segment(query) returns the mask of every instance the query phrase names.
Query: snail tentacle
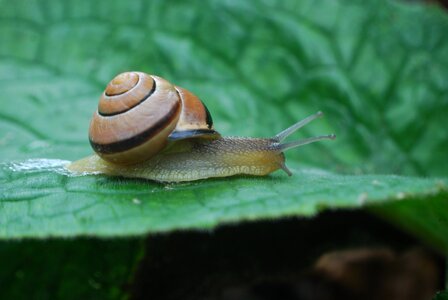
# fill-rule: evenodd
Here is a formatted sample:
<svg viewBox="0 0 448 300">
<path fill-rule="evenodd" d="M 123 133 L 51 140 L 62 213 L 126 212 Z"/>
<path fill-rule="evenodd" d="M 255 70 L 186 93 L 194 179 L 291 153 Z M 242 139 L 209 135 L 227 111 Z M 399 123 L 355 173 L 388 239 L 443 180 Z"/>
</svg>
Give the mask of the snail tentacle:
<svg viewBox="0 0 448 300">
<path fill-rule="evenodd" d="M 331 140 L 336 138 L 336 134 L 331 134 L 329 135 L 325 135 L 313 137 L 295 141 L 290 142 L 281 144 L 278 144 L 278 149 L 282 151 L 285 151 L 290 149 L 308 144 L 319 141 L 329 139 Z"/>
<path fill-rule="evenodd" d="M 280 143 L 290 135 L 312 121 L 325 115 L 320 111 L 316 112 L 318 113 L 313 114 L 287 128 L 276 135 L 271 139 L 274 141 L 272 145 L 273 149 L 277 149 L 278 150 L 283 151 L 304 145 L 323 140 L 328 139 L 335 139 L 337 135 L 333 134 L 325 135 L 313 137 L 286 143 Z"/>
<path fill-rule="evenodd" d="M 318 112 L 314 114 L 309 116 L 302 120 L 296 123 L 284 130 L 272 137 L 280 142 L 290 135 L 304 126 L 316 119 L 323 116 L 323 112 L 319 111 Z"/>
</svg>

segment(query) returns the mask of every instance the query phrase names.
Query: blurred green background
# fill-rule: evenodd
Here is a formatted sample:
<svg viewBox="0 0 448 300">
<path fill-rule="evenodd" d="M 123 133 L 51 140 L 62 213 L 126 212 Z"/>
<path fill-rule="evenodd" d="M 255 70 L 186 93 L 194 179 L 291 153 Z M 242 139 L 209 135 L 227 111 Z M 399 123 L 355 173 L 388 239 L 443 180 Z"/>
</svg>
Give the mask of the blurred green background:
<svg viewBox="0 0 448 300">
<path fill-rule="evenodd" d="M 86 137 L 90 117 L 96 106 L 98 97 L 109 80 L 121 71 L 136 70 L 159 75 L 198 94 L 207 104 L 214 118 L 217 129 L 225 135 L 254 136 L 270 136 L 296 121 L 318 110 L 326 112 L 326 118 L 304 129 L 302 136 L 333 132 L 338 133 L 337 141 L 291 151 L 288 156 L 299 161 L 343 172 L 373 172 L 439 176 L 448 174 L 446 115 L 448 111 L 447 81 L 448 21 L 445 12 L 436 7 L 386 1 L 165 1 L 135 1 L 128 3 L 117 1 L 1 1 L 0 22 L 0 82 L 2 90 L 0 97 L 1 161 L 40 157 L 73 160 L 91 153 Z"/>
</svg>

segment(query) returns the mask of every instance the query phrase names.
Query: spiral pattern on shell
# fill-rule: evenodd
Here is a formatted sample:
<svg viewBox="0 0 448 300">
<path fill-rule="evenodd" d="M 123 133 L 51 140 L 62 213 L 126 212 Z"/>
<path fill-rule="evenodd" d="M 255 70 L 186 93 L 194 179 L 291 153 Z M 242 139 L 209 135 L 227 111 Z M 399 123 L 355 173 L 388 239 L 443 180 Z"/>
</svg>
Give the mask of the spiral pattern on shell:
<svg viewBox="0 0 448 300">
<path fill-rule="evenodd" d="M 214 131 L 211 117 L 205 105 L 194 95 L 188 91 L 173 85 L 165 79 L 140 72 L 126 72 L 118 75 L 109 83 L 100 98 L 98 109 L 94 114 L 90 125 L 89 134 L 90 143 L 95 152 L 107 161 L 120 164 L 132 164 L 149 159 L 163 149 L 169 140 L 173 140 L 196 137 L 218 138 L 220 134 Z"/>
</svg>

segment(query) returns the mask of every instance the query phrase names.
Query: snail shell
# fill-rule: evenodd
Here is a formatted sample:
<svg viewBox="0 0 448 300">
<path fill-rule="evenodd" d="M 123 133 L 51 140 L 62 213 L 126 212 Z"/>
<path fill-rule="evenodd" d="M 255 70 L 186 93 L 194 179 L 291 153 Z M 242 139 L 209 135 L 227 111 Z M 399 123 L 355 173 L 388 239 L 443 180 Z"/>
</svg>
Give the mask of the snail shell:
<svg viewBox="0 0 448 300">
<path fill-rule="evenodd" d="M 97 111 L 93 115 L 89 130 L 89 138 L 91 146 L 100 157 L 109 162 L 120 164 L 133 164 L 147 160 L 155 155 L 163 149 L 169 141 L 191 138 L 216 139 L 220 137 L 219 133 L 214 130 L 211 115 L 206 107 L 199 98 L 189 91 L 174 85 L 162 78 L 140 72 L 126 72 L 118 75 L 108 84 L 100 99 Z"/>
</svg>

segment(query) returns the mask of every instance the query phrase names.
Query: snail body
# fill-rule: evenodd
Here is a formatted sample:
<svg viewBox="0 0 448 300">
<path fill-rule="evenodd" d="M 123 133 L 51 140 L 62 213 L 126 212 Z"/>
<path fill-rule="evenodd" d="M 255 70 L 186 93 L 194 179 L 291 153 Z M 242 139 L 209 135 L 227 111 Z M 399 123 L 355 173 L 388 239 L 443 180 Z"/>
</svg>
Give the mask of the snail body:
<svg viewBox="0 0 448 300">
<path fill-rule="evenodd" d="M 334 135 L 319 136 L 287 143 L 281 143 L 285 138 L 306 124 L 322 115 L 321 111 L 306 118 L 271 138 L 222 137 L 213 127 L 213 121 L 205 105 L 191 92 L 171 84 L 162 78 L 138 72 L 127 72 L 119 75 L 112 80 L 101 97 L 98 109 L 94 114 L 89 131 L 89 140 L 96 154 L 72 163 L 67 167 L 70 171 L 84 174 L 97 173 L 115 176 L 142 178 L 163 182 L 173 182 L 190 181 L 214 177 L 225 177 L 241 174 L 260 176 L 266 175 L 282 168 L 288 175 L 292 175 L 285 164 L 284 150 L 325 139 L 335 139 Z"/>
</svg>

